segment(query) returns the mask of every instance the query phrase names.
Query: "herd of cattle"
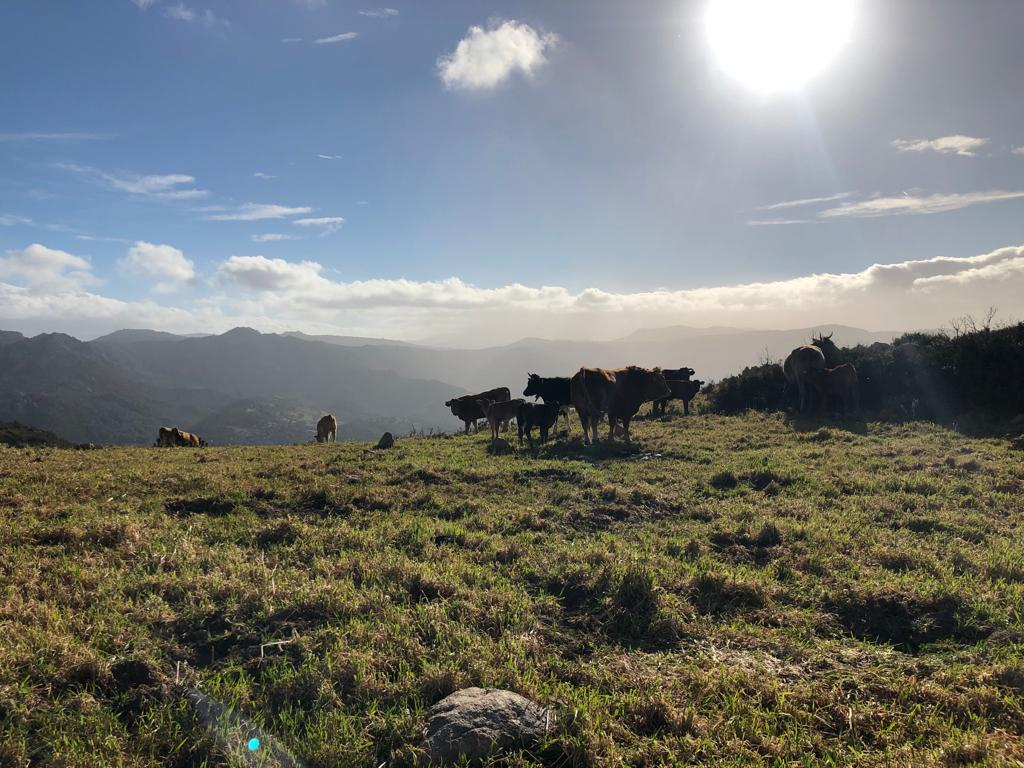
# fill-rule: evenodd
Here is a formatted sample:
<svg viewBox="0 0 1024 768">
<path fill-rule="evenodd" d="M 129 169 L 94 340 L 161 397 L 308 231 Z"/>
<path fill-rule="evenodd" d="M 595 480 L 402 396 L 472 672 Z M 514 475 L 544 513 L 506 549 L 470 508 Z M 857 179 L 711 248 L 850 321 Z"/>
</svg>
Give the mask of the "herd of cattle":
<svg viewBox="0 0 1024 768">
<path fill-rule="evenodd" d="M 525 433 L 529 444 L 533 446 L 533 428 L 538 429 L 541 442 L 546 441 L 560 414 L 565 417 L 567 424 L 569 408 L 575 409 L 583 428 L 585 444 L 598 441 L 597 426 L 606 416 L 609 424 L 609 439 L 614 439 L 616 427 L 620 424 L 626 441 L 630 441 L 629 424 L 644 403 L 653 402 L 652 415 L 663 415 L 668 402 L 676 398 L 683 402 L 685 414 L 689 414 L 689 403 L 699 391 L 704 382 L 690 379 L 694 372 L 693 368 L 664 369 L 630 366 L 616 369 L 582 368 L 572 377 L 542 377 L 533 373 L 529 374 L 523 398 L 512 398 L 509 388 L 502 387 L 454 398 L 444 403 L 463 424 L 466 433 L 481 420 L 487 420 L 493 440 L 497 440 L 500 428 L 507 430 L 512 418 L 516 419 L 520 443 Z M 526 397 L 534 397 L 534 402 L 526 401 Z"/>
<path fill-rule="evenodd" d="M 691 379 L 695 371 L 688 367 L 669 369 L 629 366 L 622 368 L 581 368 L 571 377 L 543 377 L 530 372 L 522 397 L 513 399 L 507 386 L 449 399 L 445 404 L 462 423 L 466 434 L 483 419 L 489 426 L 492 440 L 496 441 L 501 430 L 508 431 L 512 418 L 517 421 L 519 443 L 525 435 L 532 448 L 534 428 L 538 430 L 541 442 L 545 442 L 561 414 L 569 425 L 569 411 L 574 408 L 582 425 L 584 445 L 598 441 L 597 425 L 606 417 L 609 425 L 608 439 L 613 440 L 620 425 L 626 442 L 630 442 L 630 423 L 644 403 L 652 402 L 652 416 L 663 416 L 668 402 L 677 399 L 683 402 L 684 414 L 688 415 L 690 403 L 705 382 Z M 828 402 L 841 402 L 844 414 L 859 412 L 857 371 L 851 363 L 828 368 L 824 351 L 834 348 L 830 335 L 815 338 L 812 344 L 796 347 L 785 360 L 782 367 L 787 384 L 797 388 L 801 412 L 808 412 L 816 407 L 820 413 Z M 201 447 L 207 444 L 196 434 L 161 426 L 156 445 Z M 336 418 L 329 413 L 317 422 L 315 438 L 317 442 L 336 442 L 338 427 Z"/>
</svg>

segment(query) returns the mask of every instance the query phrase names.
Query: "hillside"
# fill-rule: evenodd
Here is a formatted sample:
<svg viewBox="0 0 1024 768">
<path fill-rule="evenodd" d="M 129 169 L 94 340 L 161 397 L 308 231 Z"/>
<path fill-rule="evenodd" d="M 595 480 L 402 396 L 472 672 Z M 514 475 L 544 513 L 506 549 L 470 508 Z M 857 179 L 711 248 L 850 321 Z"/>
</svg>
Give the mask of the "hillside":
<svg viewBox="0 0 1024 768">
<path fill-rule="evenodd" d="M 0 420 L 16 420 L 59 433 L 76 442 L 151 444 L 160 425 L 171 424 L 198 431 L 211 443 L 284 443 L 309 439 L 318 416 L 331 411 L 340 417 L 342 439 L 371 439 L 386 429 L 403 435 L 414 428 L 442 428 L 452 421 L 442 403 L 460 390 L 453 385 L 406 376 L 387 370 L 369 369 L 349 359 L 346 348 L 238 328 L 220 336 L 182 337 L 145 331 L 124 331 L 87 343 L 62 334 L 46 334 L 31 338 L 20 337 L 0 346 Z"/>
<path fill-rule="evenodd" d="M 803 765 L 1010 765 L 1023 759 L 1024 542 L 1024 455 L 1003 441 L 967 438 L 933 425 L 868 425 L 864 435 L 830 423 L 799 433 L 778 416 L 639 420 L 634 448 L 581 448 L 578 439 L 493 457 L 482 436 L 403 439 L 389 452 L 354 444 L 203 449 L 0 450 L 0 573 L 6 586 L 0 613 L 0 765 L 115 766 L 228 765 L 216 742 L 185 701 L 192 686 L 243 714 L 313 767 L 414 764 L 424 709 L 455 689 L 472 685 L 509 687 L 555 708 L 559 721 L 548 741 L 501 764 L 510 766 Z"/>
<path fill-rule="evenodd" d="M 68 448 L 72 447 L 69 442 L 48 431 L 42 430 L 16 422 L 2 422 L 0 426 L 0 444 L 16 448 L 25 447 L 53 447 Z"/>
</svg>

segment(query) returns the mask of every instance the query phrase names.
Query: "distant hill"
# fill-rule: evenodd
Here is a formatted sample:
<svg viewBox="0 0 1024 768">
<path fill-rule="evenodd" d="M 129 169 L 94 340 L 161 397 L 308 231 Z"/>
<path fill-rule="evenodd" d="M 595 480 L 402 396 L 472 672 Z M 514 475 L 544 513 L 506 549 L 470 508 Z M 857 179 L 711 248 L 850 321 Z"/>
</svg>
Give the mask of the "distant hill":
<svg viewBox="0 0 1024 768">
<path fill-rule="evenodd" d="M 459 390 L 452 385 L 368 367 L 350 359 L 347 348 L 239 328 L 218 336 L 186 338 L 134 331 L 85 343 L 64 334 L 45 334 L 0 345 L 0 418 L 34 424 L 80 442 L 151 444 L 160 425 L 175 425 L 198 432 L 211 443 L 286 443 L 309 439 L 318 416 L 331 411 L 340 419 L 342 439 L 375 439 L 385 429 L 402 434 L 412 429 L 451 428 L 451 418 L 442 403 Z"/>
<path fill-rule="evenodd" d="M 16 422 L 5 422 L 0 424 L 0 444 L 18 448 L 23 447 L 53 447 L 70 448 L 72 444 L 49 431 L 43 430 Z"/>
</svg>

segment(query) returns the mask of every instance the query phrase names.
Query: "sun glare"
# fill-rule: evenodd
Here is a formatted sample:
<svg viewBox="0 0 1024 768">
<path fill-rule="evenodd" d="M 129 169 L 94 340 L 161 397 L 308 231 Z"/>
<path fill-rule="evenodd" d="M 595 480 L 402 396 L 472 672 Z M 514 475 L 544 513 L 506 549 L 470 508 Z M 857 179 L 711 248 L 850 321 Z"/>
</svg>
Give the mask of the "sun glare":
<svg viewBox="0 0 1024 768">
<path fill-rule="evenodd" d="M 850 37 L 854 12 L 854 0 L 710 0 L 705 20 L 708 40 L 723 69 L 746 85 L 761 92 L 770 92 L 798 89 L 830 63 Z"/>
</svg>

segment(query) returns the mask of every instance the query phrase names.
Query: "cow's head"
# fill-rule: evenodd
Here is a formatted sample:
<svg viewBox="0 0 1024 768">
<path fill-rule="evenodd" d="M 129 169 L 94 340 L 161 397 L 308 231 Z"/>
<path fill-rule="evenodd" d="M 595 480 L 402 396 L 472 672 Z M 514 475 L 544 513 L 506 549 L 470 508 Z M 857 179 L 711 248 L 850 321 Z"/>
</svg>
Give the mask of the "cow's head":
<svg viewBox="0 0 1024 768">
<path fill-rule="evenodd" d="M 541 396 L 541 377 L 533 372 L 528 375 L 528 383 L 522 394 L 528 397 L 530 396 L 537 397 Z"/>
<path fill-rule="evenodd" d="M 323 442 L 325 438 L 320 433 L 316 433 L 318 434 L 315 434 L 315 438 L 316 442 L 321 443 Z"/>
<path fill-rule="evenodd" d="M 672 394 L 665 377 L 663 373 L 660 369 L 656 368 L 649 371 L 642 371 L 641 384 L 642 395 L 645 401 L 658 400 L 668 397 Z"/>
</svg>

